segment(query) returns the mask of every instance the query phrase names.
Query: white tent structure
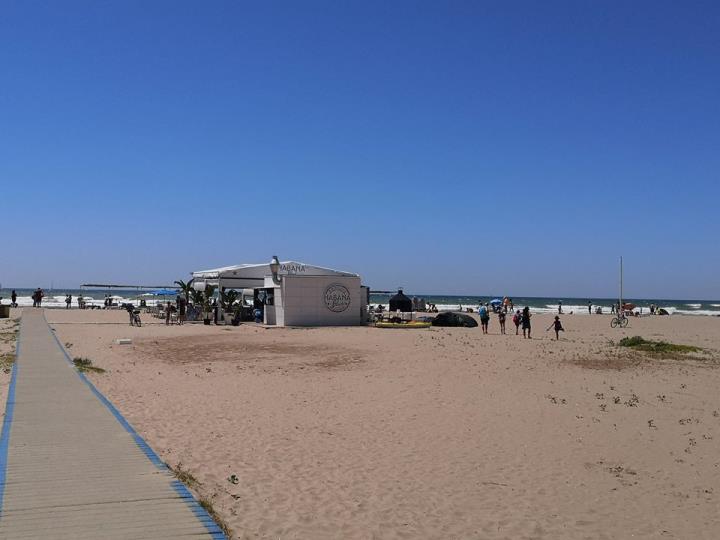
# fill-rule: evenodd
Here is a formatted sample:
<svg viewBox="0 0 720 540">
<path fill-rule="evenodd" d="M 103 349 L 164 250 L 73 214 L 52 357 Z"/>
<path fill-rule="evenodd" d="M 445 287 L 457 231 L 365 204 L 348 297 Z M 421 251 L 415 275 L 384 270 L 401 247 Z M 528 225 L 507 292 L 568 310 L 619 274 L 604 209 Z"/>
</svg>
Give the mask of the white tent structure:
<svg viewBox="0 0 720 540">
<path fill-rule="evenodd" d="M 263 322 L 270 325 L 287 326 L 361 325 L 366 317 L 368 289 L 362 286 L 359 274 L 336 270 L 295 261 L 278 262 L 278 272 L 273 276 L 270 263 L 258 264 L 244 264 L 192 272 L 193 286 L 196 290 L 203 290 L 207 286 L 215 286 L 217 290 L 228 289 L 243 290 L 243 296 L 253 292 L 262 293 L 263 303 Z"/>
</svg>

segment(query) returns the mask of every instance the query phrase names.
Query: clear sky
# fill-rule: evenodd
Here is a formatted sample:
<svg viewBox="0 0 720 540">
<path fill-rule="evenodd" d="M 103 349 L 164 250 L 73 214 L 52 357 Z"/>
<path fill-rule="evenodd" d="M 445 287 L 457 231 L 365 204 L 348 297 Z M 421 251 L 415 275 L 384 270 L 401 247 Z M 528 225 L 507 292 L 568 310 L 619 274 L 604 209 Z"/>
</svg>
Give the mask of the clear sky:
<svg viewBox="0 0 720 540">
<path fill-rule="evenodd" d="M 0 4 L 0 190 L 2 230 L 1 283 L 5 286 L 75 286 L 86 281 L 154 283 L 186 278 L 191 270 L 279 257 L 358 272 L 373 289 L 400 286 L 416 293 L 609 296 L 616 293 L 618 255 L 626 257 L 626 296 L 720 299 L 720 2 L 549 2 L 291 1 L 287 2 L 5 1 Z"/>
</svg>

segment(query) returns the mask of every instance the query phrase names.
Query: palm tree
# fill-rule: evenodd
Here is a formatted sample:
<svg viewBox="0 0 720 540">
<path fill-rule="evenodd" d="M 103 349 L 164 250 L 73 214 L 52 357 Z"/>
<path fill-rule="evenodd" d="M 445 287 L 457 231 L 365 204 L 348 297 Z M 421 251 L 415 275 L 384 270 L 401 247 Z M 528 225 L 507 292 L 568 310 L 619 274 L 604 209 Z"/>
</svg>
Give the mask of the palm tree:
<svg viewBox="0 0 720 540">
<path fill-rule="evenodd" d="M 192 285 L 193 279 L 186 283 L 182 280 L 177 280 L 173 282 L 178 285 L 181 291 L 184 296 L 187 303 L 189 303 L 190 295 L 193 290 Z"/>
<path fill-rule="evenodd" d="M 220 294 L 220 304 L 224 311 L 232 311 L 234 305 L 238 299 L 239 295 L 238 291 L 231 289 L 226 290 L 222 290 Z"/>
</svg>

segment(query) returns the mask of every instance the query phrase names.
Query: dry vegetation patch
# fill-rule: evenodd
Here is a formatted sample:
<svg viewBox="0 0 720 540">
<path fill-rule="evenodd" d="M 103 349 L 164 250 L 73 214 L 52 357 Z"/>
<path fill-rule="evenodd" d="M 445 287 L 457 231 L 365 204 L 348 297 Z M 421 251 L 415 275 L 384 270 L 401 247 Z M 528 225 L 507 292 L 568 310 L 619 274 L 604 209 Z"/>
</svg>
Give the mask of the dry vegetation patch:
<svg viewBox="0 0 720 540">
<path fill-rule="evenodd" d="M 181 365 L 201 364 L 211 362 L 232 362 L 241 368 L 256 369 L 262 371 L 282 369 L 304 370 L 311 369 L 337 369 L 348 368 L 363 363 L 366 359 L 366 353 L 352 349 L 325 345 L 308 345 L 290 342 L 268 342 L 240 341 L 234 336 L 223 337 L 222 339 L 205 337 L 180 338 L 156 340 L 145 340 L 137 343 L 137 347 L 144 353 L 168 364 Z"/>
<path fill-rule="evenodd" d="M 690 345 L 677 344 L 662 340 L 647 340 L 639 336 L 622 338 L 618 343 L 610 341 L 608 346 L 592 354 L 567 360 L 567 362 L 589 369 L 610 370 L 622 370 L 671 362 L 681 362 L 685 365 L 712 367 L 720 365 L 720 357 L 713 351 Z"/>
<path fill-rule="evenodd" d="M 198 495 L 198 504 L 207 512 L 228 538 L 232 538 L 232 532 L 225 521 L 223 520 L 215 509 L 212 502 L 212 498 L 203 495 L 201 492 L 202 485 L 189 470 L 184 468 L 181 462 L 175 468 L 168 466 L 178 480 L 183 483 L 186 487 L 195 491 Z"/>
</svg>

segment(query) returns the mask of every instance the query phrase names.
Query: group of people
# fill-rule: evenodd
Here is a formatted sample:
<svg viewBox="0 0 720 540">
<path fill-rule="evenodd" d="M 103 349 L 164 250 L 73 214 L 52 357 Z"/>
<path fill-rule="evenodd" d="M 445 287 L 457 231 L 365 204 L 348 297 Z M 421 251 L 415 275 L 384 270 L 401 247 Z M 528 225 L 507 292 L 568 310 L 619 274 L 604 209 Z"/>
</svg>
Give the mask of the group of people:
<svg viewBox="0 0 720 540">
<path fill-rule="evenodd" d="M 528 306 L 525 306 L 522 311 L 518 309 L 513 315 L 512 321 L 516 329 L 516 335 L 519 335 L 520 328 L 522 329 L 523 337 L 527 339 L 532 339 L 531 333 L 532 329 L 531 320 L 532 315 Z M 483 334 L 487 334 L 490 320 L 490 305 L 488 303 L 479 306 L 478 310 Z M 507 312 L 505 303 L 502 309 L 496 310 L 501 334 L 506 334 L 506 318 Z M 548 330 L 554 328 L 557 340 L 559 340 L 559 332 L 564 331 L 559 315 L 557 315 Z"/>
<path fill-rule="evenodd" d="M 177 314 L 176 318 L 177 324 L 181 325 L 186 321 L 187 304 L 186 299 L 179 295 L 176 298 L 175 306 L 172 302 L 168 301 L 165 309 L 165 319 L 166 325 L 170 325 L 173 313 Z"/>
<path fill-rule="evenodd" d="M 33 307 L 38 307 L 38 308 L 42 306 L 42 300 L 45 296 L 44 292 L 41 288 L 37 288 L 33 293 L 31 297 L 33 301 Z M 14 289 L 12 293 L 16 297 Z M 12 302 L 15 303 L 15 300 Z"/>
</svg>

